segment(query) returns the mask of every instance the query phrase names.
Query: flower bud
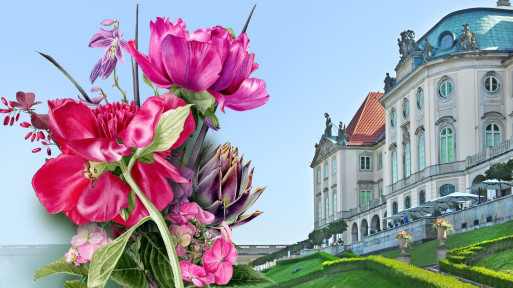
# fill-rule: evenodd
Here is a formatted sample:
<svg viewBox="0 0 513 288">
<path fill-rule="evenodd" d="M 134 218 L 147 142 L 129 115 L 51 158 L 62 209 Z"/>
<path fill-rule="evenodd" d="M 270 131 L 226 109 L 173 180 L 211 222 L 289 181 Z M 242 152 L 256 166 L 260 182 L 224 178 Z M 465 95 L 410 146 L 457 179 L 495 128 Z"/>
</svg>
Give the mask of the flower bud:
<svg viewBox="0 0 513 288">
<path fill-rule="evenodd" d="M 32 153 L 37 153 L 41 151 L 41 148 L 36 148 L 32 150 Z"/>
<path fill-rule="evenodd" d="M 51 156 L 51 150 L 48 146 L 47 151 L 48 156 Z"/>
<path fill-rule="evenodd" d="M 24 128 L 27 128 L 31 126 L 31 124 L 27 122 L 22 122 L 24 123 L 20 123 L 20 126 Z"/>
<path fill-rule="evenodd" d="M 107 19 L 105 21 L 104 19 L 101 23 L 101 25 L 105 26 L 109 26 L 115 23 L 116 22 L 118 22 L 113 20 Z"/>
<path fill-rule="evenodd" d="M 7 100 L 3 97 L 1 99 L 4 105 L 8 106 Z"/>
<path fill-rule="evenodd" d="M 10 118 L 9 116 L 6 116 L 4 119 L 3 125 L 5 126 L 8 125 Z"/>
<path fill-rule="evenodd" d="M 31 142 L 35 142 L 34 141 L 36 137 L 36 133 L 34 133 L 31 138 Z"/>
<path fill-rule="evenodd" d="M 32 132 L 30 132 L 25 136 L 25 140 L 26 140 L 32 136 Z"/>
<path fill-rule="evenodd" d="M 20 113 L 19 112 L 16 116 L 16 121 L 18 121 L 20 117 Z"/>
<path fill-rule="evenodd" d="M 13 117 L 11 117 L 10 122 L 10 126 L 12 126 L 14 122 L 15 118 Z"/>
<path fill-rule="evenodd" d="M 39 139 L 45 139 L 45 136 L 43 132 L 42 131 L 38 131 L 37 134 Z"/>
<path fill-rule="evenodd" d="M 6 114 L 12 112 L 10 110 L 6 109 L 0 109 L 0 113 Z"/>
</svg>

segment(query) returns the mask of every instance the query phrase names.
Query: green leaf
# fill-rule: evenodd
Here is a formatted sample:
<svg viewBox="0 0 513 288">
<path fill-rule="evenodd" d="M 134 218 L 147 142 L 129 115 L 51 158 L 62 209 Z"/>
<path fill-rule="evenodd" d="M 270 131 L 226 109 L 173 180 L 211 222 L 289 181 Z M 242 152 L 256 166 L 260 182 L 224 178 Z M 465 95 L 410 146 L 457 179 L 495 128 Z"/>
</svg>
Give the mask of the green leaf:
<svg viewBox="0 0 513 288">
<path fill-rule="evenodd" d="M 169 89 L 169 93 L 173 94 L 178 97 L 182 98 L 181 87 L 178 86 L 178 85 L 174 85 Z"/>
<path fill-rule="evenodd" d="M 137 159 L 146 158 L 148 154 L 155 152 L 166 151 L 177 141 L 183 129 L 184 124 L 189 114 L 191 105 L 183 106 L 173 110 L 170 110 L 162 114 L 156 129 L 154 139 L 145 148 L 139 148 L 136 153 Z"/>
<path fill-rule="evenodd" d="M 172 288 L 174 287 L 172 270 L 171 269 L 169 259 L 163 242 L 159 233 L 144 233 L 142 235 L 140 253 L 142 261 L 146 269 L 159 285 L 162 288 Z"/>
<path fill-rule="evenodd" d="M 120 211 L 120 216 L 126 221 L 127 221 L 131 213 L 134 209 L 136 204 L 136 196 L 134 191 L 132 189 L 128 196 L 129 204 L 128 206 Z"/>
<path fill-rule="evenodd" d="M 142 77 L 144 82 L 145 83 L 151 87 L 151 88 L 155 88 L 152 82 L 147 79 L 147 78 L 143 73 Z"/>
<path fill-rule="evenodd" d="M 87 288 L 86 284 L 82 281 L 80 280 L 74 280 L 70 281 L 66 281 L 64 284 L 64 288 Z"/>
<path fill-rule="evenodd" d="M 254 270 L 248 265 L 233 265 L 233 275 L 228 284 L 222 287 L 245 286 L 252 286 L 265 283 L 276 283 L 268 278 L 262 273 Z"/>
<path fill-rule="evenodd" d="M 153 154 L 154 153 L 150 153 L 148 154 L 147 154 L 143 157 L 141 157 L 137 159 L 138 161 L 143 163 L 152 164 L 155 160 Z"/>
<path fill-rule="evenodd" d="M 91 259 L 90 268 L 88 278 L 88 287 L 96 287 L 103 288 L 119 260 L 124 250 L 128 240 L 134 231 L 142 224 L 152 218 L 149 217 L 145 217 L 119 237 L 110 243 L 103 246 L 96 250 Z"/>
<path fill-rule="evenodd" d="M 214 126 L 214 127 L 219 128 L 219 121 L 212 107 L 208 109 L 207 110 L 205 116 L 210 118 L 211 119 Z"/>
<path fill-rule="evenodd" d="M 200 111 L 204 116 L 207 109 L 208 109 L 214 104 L 215 100 L 213 96 L 205 90 L 205 91 L 199 93 L 195 93 L 188 90 L 182 88 L 181 90 L 183 95 L 184 95 L 186 102 L 191 104 L 195 104 L 199 111 Z"/>
<path fill-rule="evenodd" d="M 236 35 L 232 28 L 225 28 L 231 35 L 233 39 L 236 39 Z"/>
<path fill-rule="evenodd" d="M 145 273 L 138 267 L 135 261 L 127 252 L 123 253 L 111 275 L 111 279 L 126 288 L 147 288 L 148 286 Z"/>
<path fill-rule="evenodd" d="M 41 278 L 51 275 L 55 274 L 62 273 L 70 274 L 80 276 L 84 276 L 88 274 L 88 268 L 83 263 L 78 266 L 73 265 L 75 264 L 70 264 L 66 262 L 66 258 L 64 257 L 40 269 L 36 270 L 34 278 L 34 282 Z"/>
</svg>

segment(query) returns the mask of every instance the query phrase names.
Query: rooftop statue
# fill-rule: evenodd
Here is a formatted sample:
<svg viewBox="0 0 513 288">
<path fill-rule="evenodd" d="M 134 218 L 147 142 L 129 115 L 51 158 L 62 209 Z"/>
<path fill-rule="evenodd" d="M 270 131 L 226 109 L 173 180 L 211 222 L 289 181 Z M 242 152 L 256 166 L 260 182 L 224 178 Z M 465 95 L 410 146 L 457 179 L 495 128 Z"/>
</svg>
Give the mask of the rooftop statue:
<svg viewBox="0 0 513 288">
<path fill-rule="evenodd" d="M 459 40 L 460 44 L 460 51 L 468 51 L 477 50 L 478 48 L 476 41 L 476 36 L 475 32 L 470 32 L 469 28 L 469 24 L 463 24 L 463 29 L 460 36 Z"/>
<path fill-rule="evenodd" d="M 429 42 L 427 38 L 426 37 L 425 42 L 424 49 L 422 54 L 423 56 L 423 60 L 426 61 L 433 56 L 433 47 Z"/>
<path fill-rule="evenodd" d="M 346 135 L 345 132 L 346 128 L 342 121 L 340 121 L 339 124 L 337 139 L 335 140 L 340 143 L 344 143 L 346 139 Z"/>
<path fill-rule="evenodd" d="M 328 136 L 331 136 L 332 126 L 331 118 L 330 117 L 328 113 L 325 113 L 324 115 L 326 119 L 326 126 L 324 134 Z"/>
<path fill-rule="evenodd" d="M 415 47 L 415 41 L 414 39 L 415 35 L 414 31 L 410 30 L 406 30 L 400 33 L 401 39 L 398 39 L 399 53 L 400 51 L 401 59 L 402 59 L 409 55 L 414 49 Z"/>
<path fill-rule="evenodd" d="M 384 88 L 385 93 L 389 91 L 392 88 L 394 79 L 391 76 L 390 78 L 388 71 L 386 74 L 386 78 L 384 80 L 385 85 Z"/>
</svg>

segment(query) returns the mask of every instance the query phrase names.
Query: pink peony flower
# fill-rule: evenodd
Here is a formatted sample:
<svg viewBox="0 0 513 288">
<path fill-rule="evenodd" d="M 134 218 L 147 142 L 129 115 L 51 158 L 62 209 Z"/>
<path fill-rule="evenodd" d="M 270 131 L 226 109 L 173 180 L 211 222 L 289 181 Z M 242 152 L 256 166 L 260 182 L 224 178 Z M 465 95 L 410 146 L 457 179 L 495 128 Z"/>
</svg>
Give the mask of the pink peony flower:
<svg viewBox="0 0 513 288">
<path fill-rule="evenodd" d="M 233 274 L 233 269 L 232 265 L 235 263 L 237 256 L 237 252 L 233 244 L 227 241 L 222 238 L 217 238 L 214 244 L 211 249 L 205 252 L 203 256 L 203 264 L 207 272 L 214 274 L 215 279 L 215 283 L 219 285 L 224 285 L 228 283 L 231 278 Z"/>
<path fill-rule="evenodd" d="M 40 201 L 50 214 L 63 211 L 75 224 L 83 224 L 89 222 L 104 222 L 112 220 L 127 226 L 132 226 L 149 213 L 139 199 L 127 222 L 119 214 L 120 210 L 128 206 L 128 198 L 131 188 L 117 176 L 109 172 L 93 176 L 89 162 L 117 162 L 124 156 L 130 155 L 133 147 L 145 147 L 153 140 L 155 129 L 163 112 L 185 105 L 184 101 L 171 94 L 165 94 L 158 97 L 151 97 L 139 108 L 133 104 L 113 103 L 102 105 L 92 110 L 86 106 L 70 99 L 50 101 L 49 124 L 53 137 L 62 149 L 63 153 L 56 158 L 48 160 L 34 176 L 32 184 Z M 154 153 L 155 162 L 151 164 L 136 162 L 131 172 L 134 179 L 145 194 L 159 210 L 163 210 L 173 199 L 173 192 L 166 178 L 176 182 L 189 183 L 179 173 L 177 169 L 163 158 L 168 155 L 169 151 L 159 153 Z M 193 116 L 189 114 L 179 138 L 170 149 L 176 148 L 186 140 L 195 127 Z M 118 143 L 118 138 L 123 141 Z"/>
<path fill-rule="evenodd" d="M 207 273 L 203 267 L 193 264 L 188 261 L 179 261 L 180 266 L 183 280 L 191 282 L 198 287 L 204 287 L 205 284 L 212 284 L 215 280 L 213 274 Z"/>
</svg>

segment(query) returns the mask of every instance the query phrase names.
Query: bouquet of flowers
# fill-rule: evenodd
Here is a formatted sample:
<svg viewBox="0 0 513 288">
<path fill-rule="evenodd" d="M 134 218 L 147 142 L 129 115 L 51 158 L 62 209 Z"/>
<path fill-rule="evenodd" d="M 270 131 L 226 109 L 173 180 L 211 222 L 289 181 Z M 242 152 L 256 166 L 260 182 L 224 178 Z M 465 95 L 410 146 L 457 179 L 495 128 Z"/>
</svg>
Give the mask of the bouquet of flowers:
<svg viewBox="0 0 513 288">
<path fill-rule="evenodd" d="M 66 282 L 64 287 L 104 287 L 110 278 L 125 287 L 171 287 L 223 285 L 252 285 L 271 281 L 245 265 L 234 265 L 237 254 L 230 229 L 249 222 L 262 212 L 246 213 L 265 188 L 252 189 L 253 169 L 238 156 L 238 150 L 227 143 L 212 150 L 208 147 L 201 150 L 204 138 L 209 128 L 216 130 L 220 128 L 216 112 L 217 108 L 224 113 L 226 108 L 243 111 L 259 107 L 268 100 L 265 81 L 249 77 L 258 67 L 253 53 L 249 53 L 249 40 L 245 32 L 236 36 L 232 30 L 217 26 L 189 33 L 183 21 L 159 18 L 150 23 L 151 35 L 148 56 L 138 50 L 137 40 L 124 41 L 117 20 L 105 20 L 100 24 L 112 28 L 102 29 L 90 40 L 89 47 L 105 49 L 103 56 L 93 67 L 90 77 L 92 84 L 99 77 L 105 80 L 113 73 L 114 86 L 121 92 L 121 101 L 110 100 L 101 87 L 92 87 L 91 92 L 100 94 L 91 98 L 70 75 L 50 56 L 40 53 L 61 70 L 76 86 L 82 94 L 78 99 L 56 99 L 48 101 L 48 113 L 37 113 L 33 107 L 38 104 L 33 93 L 17 92 L 15 101 L 1 100 L 6 107 L 0 111 L 5 114 L 4 125 L 13 125 L 24 112 L 31 118 L 19 125 L 30 130 L 24 139 L 41 144 L 31 152 L 36 153 L 44 149 L 50 157 L 53 150 L 58 149 L 57 157 L 48 159 L 33 177 L 32 184 L 37 197 L 50 214 L 62 212 L 78 226 L 76 235 L 72 237 L 70 250 L 59 260 L 36 271 L 35 279 L 58 273 L 66 273 L 79 276 L 79 280 Z M 125 51 L 138 63 L 133 65 L 134 101 L 128 101 L 126 92 L 120 87 L 116 71 L 118 62 L 123 63 Z M 153 90 L 153 94 L 140 104 L 137 70 L 139 66 L 144 74 L 143 79 Z M 196 130 L 198 135 L 191 151 L 185 151 Z"/>
<path fill-rule="evenodd" d="M 434 224 L 433 225 L 434 228 L 445 227 L 448 232 L 450 232 L 454 231 L 454 229 L 453 225 L 449 222 L 445 220 L 440 219 L 436 219 Z"/>
<path fill-rule="evenodd" d="M 397 232 L 396 239 L 406 239 L 407 244 L 408 243 L 412 243 L 413 241 L 412 236 L 410 234 L 403 230 Z"/>
</svg>

